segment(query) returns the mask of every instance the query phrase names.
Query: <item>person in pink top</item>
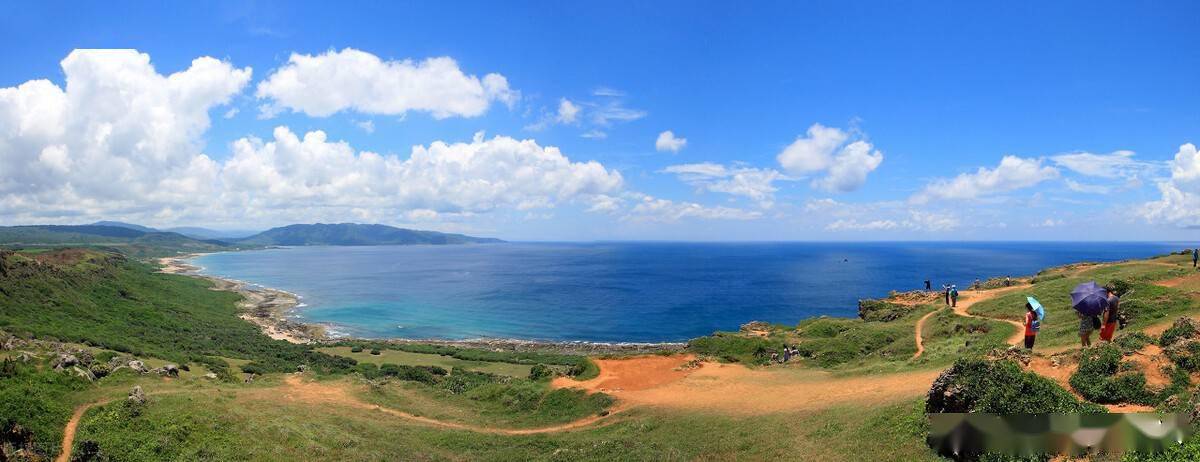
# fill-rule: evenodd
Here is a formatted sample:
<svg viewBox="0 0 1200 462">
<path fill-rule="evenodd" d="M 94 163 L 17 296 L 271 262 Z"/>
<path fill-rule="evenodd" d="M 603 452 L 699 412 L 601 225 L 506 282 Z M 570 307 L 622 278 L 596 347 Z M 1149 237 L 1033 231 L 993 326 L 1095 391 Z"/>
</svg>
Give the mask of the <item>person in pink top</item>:
<svg viewBox="0 0 1200 462">
<path fill-rule="evenodd" d="M 1040 327 L 1037 323 L 1038 317 L 1031 304 L 1027 302 L 1026 307 L 1027 311 L 1025 317 L 1024 323 L 1025 329 L 1025 337 L 1024 344 L 1026 349 L 1032 349 L 1036 339 L 1036 334 Z"/>
</svg>

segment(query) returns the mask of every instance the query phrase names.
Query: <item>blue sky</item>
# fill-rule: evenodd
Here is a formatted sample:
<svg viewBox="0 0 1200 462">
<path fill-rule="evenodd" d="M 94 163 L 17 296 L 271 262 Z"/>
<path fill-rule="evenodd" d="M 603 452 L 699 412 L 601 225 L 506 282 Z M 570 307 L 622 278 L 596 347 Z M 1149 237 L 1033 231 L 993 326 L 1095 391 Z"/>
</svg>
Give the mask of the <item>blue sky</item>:
<svg viewBox="0 0 1200 462">
<path fill-rule="evenodd" d="M 550 2 L 303 3 L 238 2 L 184 5 L 149 3 L 21 5 L 0 24 L 0 150 L 0 220 L 15 224 L 120 219 L 161 226 L 266 227 L 294 222 L 363 221 L 536 240 L 647 239 L 732 240 L 1014 239 L 1190 239 L 1200 221 L 1200 162 L 1194 146 L 1200 133 L 1200 48 L 1191 44 L 1200 10 L 1196 3 L 1032 2 L 986 5 L 951 2 L 608 3 Z M 180 101 L 158 77 L 199 70 L 192 60 L 215 57 L 206 79 L 187 87 L 197 98 Z M 450 58 L 448 74 L 423 68 L 430 58 Z M 137 49 L 133 54 L 73 53 L 74 49 Z M 58 91 L 22 84 L 46 78 Z M 442 84 L 447 76 L 467 79 L 452 90 Z M 433 158 L 416 163 L 414 145 Z M 655 146 L 666 130 L 677 142 Z M 323 65 L 298 66 L 293 54 Z M 298 84 L 284 82 L 289 70 L 301 76 Z M 74 81 L 90 83 L 67 87 L 69 61 Z M 406 94 L 407 78 L 424 79 Z"/>
</svg>

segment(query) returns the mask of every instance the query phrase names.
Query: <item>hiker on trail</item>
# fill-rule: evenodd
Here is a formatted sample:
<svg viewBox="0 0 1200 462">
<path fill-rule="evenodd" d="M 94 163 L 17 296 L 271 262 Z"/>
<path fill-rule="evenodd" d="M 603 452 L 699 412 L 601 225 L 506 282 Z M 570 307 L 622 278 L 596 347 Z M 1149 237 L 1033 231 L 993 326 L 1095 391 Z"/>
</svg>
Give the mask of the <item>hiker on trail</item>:
<svg viewBox="0 0 1200 462">
<path fill-rule="evenodd" d="M 978 290 L 982 289 L 982 285 L 980 279 L 976 278 L 972 287 L 973 289 Z"/>
<path fill-rule="evenodd" d="M 924 282 L 926 292 L 930 292 L 931 290 L 931 281 L 928 279 L 927 278 Z"/>
<path fill-rule="evenodd" d="M 791 355 L 792 354 L 790 349 L 786 346 L 784 347 L 783 362 L 785 363 L 790 361 Z"/>
<path fill-rule="evenodd" d="M 1108 290 L 1108 298 L 1107 296 L 1108 308 L 1102 314 L 1102 327 L 1100 331 L 1100 336 L 1101 340 L 1111 342 L 1118 325 L 1120 315 L 1119 306 L 1120 297 L 1113 292 L 1113 288 L 1110 286 L 1105 288 Z"/>
<path fill-rule="evenodd" d="M 943 287 L 944 296 L 945 300 L 945 303 L 948 307 L 951 303 L 950 298 L 950 286 L 944 284 Z"/>
<path fill-rule="evenodd" d="M 1095 328 L 1093 322 L 1094 316 L 1085 315 L 1077 311 L 1076 313 L 1080 320 L 1079 333 L 1081 340 L 1081 345 L 1084 347 L 1088 347 L 1091 345 L 1090 338 L 1092 332 Z"/>
<path fill-rule="evenodd" d="M 951 301 L 951 306 L 956 308 L 957 304 L 957 299 L 959 294 L 957 290 L 955 285 L 951 285 L 950 293 Z"/>
<path fill-rule="evenodd" d="M 1195 248 L 1197 249 L 1193 249 L 1192 253 L 1193 267 L 1197 267 L 1197 263 L 1200 258 L 1200 248 Z"/>
<path fill-rule="evenodd" d="M 1034 310 L 1032 304 L 1027 302 L 1026 307 L 1027 311 L 1024 318 L 1025 331 L 1024 344 L 1026 349 L 1032 349 L 1035 342 L 1037 333 L 1040 329 L 1040 322 L 1037 315 Z"/>
</svg>

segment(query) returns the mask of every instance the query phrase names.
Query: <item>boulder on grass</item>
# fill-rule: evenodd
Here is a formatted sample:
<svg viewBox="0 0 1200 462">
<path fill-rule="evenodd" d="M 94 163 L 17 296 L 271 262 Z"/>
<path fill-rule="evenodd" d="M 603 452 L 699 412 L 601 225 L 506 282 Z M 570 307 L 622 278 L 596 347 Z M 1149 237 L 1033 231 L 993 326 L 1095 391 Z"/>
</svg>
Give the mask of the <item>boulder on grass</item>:
<svg viewBox="0 0 1200 462">
<path fill-rule="evenodd" d="M 162 375 L 173 377 L 179 377 L 179 370 L 177 365 L 171 364 L 165 364 L 162 369 Z"/>
<path fill-rule="evenodd" d="M 134 386 L 128 396 L 127 400 L 132 403 L 137 404 L 144 404 L 146 401 L 146 396 L 144 392 L 140 386 Z"/>
<path fill-rule="evenodd" d="M 55 370 L 61 370 L 79 365 L 80 361 L 75 355 L 67 353 L 61 353 L 57 355 L 53 361 L 53 366 Z"/>
<path fill-rule="evenodd" d="M 143 362 L 138 360 L 132 360 L 128 362 L 127 366 L 134 371 L 138 373 L 146 373 L 149 371 Z"/>
</svg>

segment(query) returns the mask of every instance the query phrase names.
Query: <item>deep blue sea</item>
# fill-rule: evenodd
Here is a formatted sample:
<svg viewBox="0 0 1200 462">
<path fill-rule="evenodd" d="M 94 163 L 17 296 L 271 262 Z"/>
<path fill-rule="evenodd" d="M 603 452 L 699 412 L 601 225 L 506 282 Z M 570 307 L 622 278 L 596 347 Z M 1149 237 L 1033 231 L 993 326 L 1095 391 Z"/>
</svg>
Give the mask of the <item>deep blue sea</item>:
<svg viewBox="0 0 1200 462">
<path fill-rule="evenodd" d="M 195 259 L 204 272 L 297 293 L 305 305 L 296 313 L 301 320 L 332 324 L 336 333 L 364 337 L 464 339 L 479 337 L 610 342 L 682 341 L 719 330 L 734 330 L 751 320 L 790 323 L 821 315 L 856 317 L 858 299 L 884 296 L 891 290 L 917 289 L 929 277 L 936 288 L 945 282 L 966 286 L 977 278 L 1028 275 L 1046 267 L 1081 261 L 1109 261 L 1152 256 L 1184 248 L 1186 244 L 1146 243 L 621 243 L 519 243 L 448 246 L 302 247 L 213 254 Z"/>
</svg>

